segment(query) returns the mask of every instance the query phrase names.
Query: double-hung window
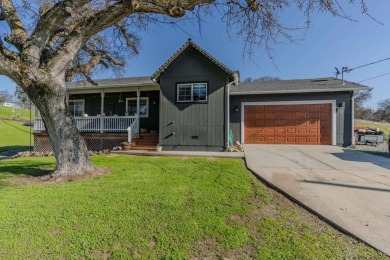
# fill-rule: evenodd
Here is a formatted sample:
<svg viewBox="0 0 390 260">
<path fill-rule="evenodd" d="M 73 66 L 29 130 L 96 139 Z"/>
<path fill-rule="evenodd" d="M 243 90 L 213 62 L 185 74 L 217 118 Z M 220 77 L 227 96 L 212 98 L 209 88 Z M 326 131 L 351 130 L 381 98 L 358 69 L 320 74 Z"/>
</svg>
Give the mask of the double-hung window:
<svg viewBox="0 0 390 260">
<path fill-rule="evenodd" d="M 149 98 L 147 97 L 140 97 L 139 100 L 139 117 L 148 117 L 149 111 Z M 137 98 L 127 98 L 126 101 L 126 112 L 127 112 L 129 116 L 135 116 L 137 113 Z"/>
<path fill-rule="evenodd" d="M 84 101 L 83 99 L 81 100 L 69 100 L 68 102 L 68 106 L 70 111 L 73 115 L 75 117 L 80 117 L 84 115 Z"/>
<path fill-rule="evenodd" d="M 186 83 L 184 84 L 178 84 L 177 87 L 177 102 L 202 102 L 207 101 L 207 83 Z"/>
</svg>

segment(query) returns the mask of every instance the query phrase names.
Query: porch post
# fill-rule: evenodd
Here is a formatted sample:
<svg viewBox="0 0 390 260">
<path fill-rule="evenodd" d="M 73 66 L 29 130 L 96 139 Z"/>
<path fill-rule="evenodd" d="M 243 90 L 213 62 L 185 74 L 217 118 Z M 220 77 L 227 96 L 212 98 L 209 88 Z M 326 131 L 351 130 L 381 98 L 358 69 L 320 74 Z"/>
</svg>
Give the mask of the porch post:
<svg viewBox="0 0 390 260">
<path fill-rule="evenodd" d="M 38 117 L 38 110 L 37 106 L 34 105 L 34 118 L 37 119 Z"/>
<path fill-rule="evenodd" d="M 100 122 L 100 132 L 103 133 L 104 124 L 104 120 L 103 116 L 105 115 L 104 112 L 104 102 L 105 94 L 103 90 L 101 93 L 101 108 L 100 115 L 101 113 Z"/>
<path fill-rule="evenodd" d="M 139 117 L 135 120 L 138 120 L 137 127 L 137 131 L 139 134 L 139 125 L 140 121 L 139 123 L 140 108 L 140 91 L 138 86 L 137 93 L 137 117 Z"/>
</svg>

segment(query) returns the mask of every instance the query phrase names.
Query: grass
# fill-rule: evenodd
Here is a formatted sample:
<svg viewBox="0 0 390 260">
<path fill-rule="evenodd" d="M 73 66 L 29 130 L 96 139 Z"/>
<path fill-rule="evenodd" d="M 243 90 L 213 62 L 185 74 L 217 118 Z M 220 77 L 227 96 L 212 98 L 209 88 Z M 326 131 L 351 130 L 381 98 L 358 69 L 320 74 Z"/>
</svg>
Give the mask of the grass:
<svg viewBox="0 0 390 260">
<path fill-rule="evenodd" d="M 12 111 L 12 107 L 4 107 L 0 106 L 0 119 L 8 119 L 8 120 L 12 119 L 24 121 L 29 121 L 30 117 L 30 113 L 29 109 L 15 108 L 14 109 L 14 117 Z M 34 118 L 34 111 L 32 111 L 32 118 Z"/>
<path fill-rule="evenodd" d="M 8 151 L 13 150 L 28 149 L 30 141 L 29 134 L 29 127 L 22 124 L 24 123 L 19 121 L 5 120 L 0 120 L 0 152 Z"/>
<path fill-rule="evenodd" d="M 309 213 L 268 188 L 252 177 L 241 160 L 193 158 L 189 159 L 174 158 L 107 156 L 95 156 L 92 161 L 98 166 L 112 168 L 112 173 L 99 178 L 54 185 L 33 184 L 29 185 L 17 184 L 13 179 L 18 176 L 32 175 L 52 169 L 54 165 L 54 158 L 23 158 L 0 162 L 0 259 L 68 259 L 85 258 L 105 259 L 111 257 L 115 259 L 157 259 L 219 258 L 242 259 L 252 258 L 265 259 L 349 259 L 385 259 L 384 255 L 340 233 Z"/>
</svg>

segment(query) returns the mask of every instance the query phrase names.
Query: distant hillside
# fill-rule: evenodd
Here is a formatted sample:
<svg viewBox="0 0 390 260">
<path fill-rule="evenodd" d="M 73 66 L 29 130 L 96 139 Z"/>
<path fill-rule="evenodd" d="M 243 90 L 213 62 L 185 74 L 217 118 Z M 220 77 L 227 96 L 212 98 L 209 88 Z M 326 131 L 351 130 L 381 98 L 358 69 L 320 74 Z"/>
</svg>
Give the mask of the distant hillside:
<svg viewBox="0 0 390 260">
<path fill-rule="evenodd" d="M 30 133 L 29 135 L 30 130 L 28 126 L 23 126 L 23 122 L 19 122 L 10 120 L 0 120 L 0 152 L 3 152 L 13 150 L 24 150 L 29 148 L 30 140 Z M 4 107 L 0 107 L 0 110 Z"/>
<path fill-rule="evenodd" d="M 14 118 L 12 112 L 12 107 L 6 107 L 0 106 L 0 119 L 11 119 L 20 120 L 22 121 L 29 120 L 30 115 L 29 117 L 30 112 L 28 109 L 16 108 L 14 110 Z M 34 116 L 34 111 L 32 111 L 32 119 Z"/>
</svg>

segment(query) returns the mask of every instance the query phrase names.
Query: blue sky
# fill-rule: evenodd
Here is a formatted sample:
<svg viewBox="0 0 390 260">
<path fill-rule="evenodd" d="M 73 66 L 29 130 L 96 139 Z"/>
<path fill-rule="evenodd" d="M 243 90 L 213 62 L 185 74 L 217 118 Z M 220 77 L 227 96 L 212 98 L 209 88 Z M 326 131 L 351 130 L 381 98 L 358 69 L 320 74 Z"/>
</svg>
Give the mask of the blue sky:
<svg viewBox="0 0 390 260">
<path fill-rule="evenodd" d="M 226 32 L 226 27 L 216 13 L 213 17 L 206 17 L 200 35 L 197 24 L 184 23 L 180 25 L 185 31 L 167 25 L 153 26 L 146 32 L 141 32 L 142 42 L 139 55 L 127 61 L 124 76 L 139 76 L 150 75 L 176 51 L 188 38 L 192 39 L 227 66 L 233 70 L 240 70 L 241 80 L 247 77 L 276 76 L 285 79 L 328 77 L 334 76 L 335 67 L 340 68 L 344 66 L 351 68 L 390 57 L 390 17 L 387 13 L 390 9 L 390 0 L 369 1 L 369 12 L 384 25 L 379 24 L 367 16 L 362 14 L 359 5 L 347 5 L 346 12 L 359 22 L 350 21 L 342 18 L 334 17 L 328 13 L 316 13 L 312 15 L 311 27 L 305 34 L 304 30 L 293 33 L 296 39 L 304 39 L 292 44 L 286 42 L 274 46 L 274 64 L 269 58 L 263 47 L 257 49 L 252 58 L 255 62 L 250 61 L 249 57 L 243 57 L 243 40 L 234 35 L 228 36 Z M 390 60 L 355 70 L 345 75 L 346 80 L 358 82 L 390 72 Z M 361 83 L 374 88 L 371 100 L 366 104 L 374 109 L 378 101 L 390 98 L 389 89 L 390 74 Z M 281 17 L 289 27 L 304 26 L 305 19 L 302 14 L 293 9 L 288 9 Z M 0 90 L 7 89 L 12 91 L 13 87 L 12 81 L 0 75 Z M 115 77 L 110 72 L 98 77 Z"/>
</svg>

